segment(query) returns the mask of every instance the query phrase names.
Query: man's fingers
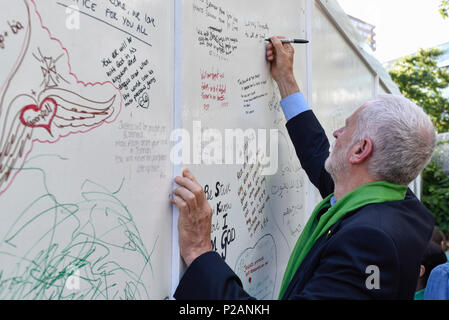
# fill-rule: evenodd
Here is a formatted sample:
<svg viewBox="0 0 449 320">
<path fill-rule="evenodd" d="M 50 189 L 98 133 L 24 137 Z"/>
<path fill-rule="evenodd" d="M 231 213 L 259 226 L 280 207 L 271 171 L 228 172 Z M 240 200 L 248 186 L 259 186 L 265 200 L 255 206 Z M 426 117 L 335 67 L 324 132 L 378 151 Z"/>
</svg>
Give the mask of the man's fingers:
<svg viewBox="0 0 449 320">
<path fill-rule="evenodd" d="M 181 188 L 177 188 L 174 192 L 175 195 L 179 197 L 185 202 L 188 204 L 190 210 L 192 210 L 196 209 L 197 205 L 197 200 L 195 195 L 184 187 L 179 187 Z"/>
<path fill-rule="evenodd" d="M 200 192 L 203 192 L 202 186 L 197 183 L 186 177 L 177 177 L 176 176 L 175 181 L 179 186 L 181 186 L 185 188 L 196 195 L 200 194 Z"/>
<path fill-rule="evenodd" d="M 196 179 L 189 169 L 184 169 L 183 174 L 184 177 L 191 180 L 196 186 L 192 187 L 195 189 L 191 190 L 195 195 L 199 196 L 204 195 L 203 189 L 201 185 Z"/>
<path fill-rule="evenodd" d="M 290 52 L 294 53 L 294 47 L 289 43 L 288 43 L 284 44 L 285 51 L 286 50 Z"/>
<path fill-rule="evenodd" d="M 185 177 L 175 177 L 175 182 L 180 186 L 184 187 L 200 199 L 200 197 L 204 197 L 204 192 L 202 186 L 195 181 L 193 181 L 189 178 Z"/>
<path fill-rule="evenodd" d="M 183 199 L 178 196 L 175 196 L 172 201 L 178 208 L 180 213 L 182 214 L 186 214 L 187 213 L 189 209 L 188 205 Z"/>
<path fill-rule="evenodd" d="M 274 61 L 275 58 L 274 53 L 274 48 L 272 44 L 271 43 L 267 46 L 266 53 L 266 57 L 267 61 L 271 62 Z"/>
<path fill-rule="evenodd" d="M 278 37 L 274 37 L 270 38 L 271 40 L 272 45 L 273 45 L 276 50 L 276 52 L 277 52 L 284 49 L 283 44 L 279 39 L 281 38 Z"/>
<path fill-rule="evenodd" d="M 279 52 L 294 53 L 294 49 L 292 45 L 289 43 L 282 43 L 281 40 L 286 38 L 282 36 L 276 36 L 278 37 L 273 37 L 271 38 L 271 42 L 274 47 L 276 52 L 275 53 Z M 267 50 L 267 52 L 269 51 L 271 50 Z"/>
<path fill-rule="evenodd" d="M 184 169 L 183 172 L 183 176 L 187 178 L 196 183 L 197 183 L 197 181 L 189 169 Z"/>
</svg>

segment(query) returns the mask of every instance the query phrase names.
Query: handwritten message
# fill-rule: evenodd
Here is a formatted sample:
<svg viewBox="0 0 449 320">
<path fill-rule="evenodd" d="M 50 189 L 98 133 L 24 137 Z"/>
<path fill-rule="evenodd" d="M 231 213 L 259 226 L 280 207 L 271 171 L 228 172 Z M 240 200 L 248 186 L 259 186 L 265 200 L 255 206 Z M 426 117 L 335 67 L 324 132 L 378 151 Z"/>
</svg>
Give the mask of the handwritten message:
<svg viewBox="0 0 449 320">
<path fill-rule="evenodd" d="M 218 71 L 214 71 L 210 72 L 206 70 L 201 70 L 201 97 L 204 103 L 203 107 L 205 111 L 209 111 L 213 106 L 225 107 L 229 106 L 226 98 L 227 90 L 227 86 L 225 81 L 225 77 L 224 73 Z"/>
<path fill-rule="evenodd" d="M 270 35 L 270 29 L 267 23 L 264 22 L 247 20 L 248 21 L 245 21 L 243 30 L 244 34 L 247 39 L 252 39 L 256 40 L 261 43 L 265 41 Z"/>
<path fill-rule="evenodd" d="M 8 28 L 2 32 L 0 32 L 0 49 L 5 49 L 7 40 L 12 36 L 14 36 L 20 33 L 20 31 L 24 29 L 24 27 L 21 22 L 13 20 L 11 21 L 7 21 Z"/>
<path fill-rule="evenodd" d="M 232 211 L 232 205 L 230 197 L 232 191 L 230 183 L 222 183 L 221 181 L 217 181 L 214 185 L 205 185 L 204 189 L 207 199 L 211 205 L 213 210 L 213 221 L 211 231 L 212 247 L 214 251 L 219 252 L 224 260 L 226 260 L 229 246 L 236 240 L 236 232 L 234 227 L 230 226 L 228 218 Z"/>
<path fill-rule="evenodd" d="M 278 203 L 278 209 L 273 214 L 280 224 L 284 226 L 283 230 L 288 231 L 290 236 L 295 238 L 299 235 L 303 228 L 303 222 L 301 218 L 301 213 L 304 209 L 304 203 L 300 196 L 297 196 L 304 193 L 304 176 L 301 172 L 303 168 L 298 164 L 289 163 L 279 168 L 277 178 L 270 180 L 270 193 L 273 203 Z"/>
<path fill-rule="evenodd" d="M 154 70 L 150 66 L 149 57 L 138 62 L 138 49 L 134 44 L 135 40 L 131 37 L 127 37 L 109 56 L 102 59 L 102 65 L 106 70 L 106 74 L 122 93 L 125 103 L 125 107 L 131 106 L 142 109 L 149 109 L 151 104 L 150 97 L 150 92 L 152 88 L 157 81 Z"/>
<path fill-rule="evenodd" d="M 151 125 L 141 122 L 135 123 L 120 121 L 118 128 L 122 133 L 122 139 L 118 140 L 114 142 L 114 147 L 119 151 L 115 157 L 116 164 L 129 164 L 133 165 L 135 169 L 135 173 L 151 175 L 157 175 L 161 178 L 166 178 L 168 158 L 167 153 L 168 143 L 168 131 L 166 127 L 157 124 Z"/>
<path fill-rule="evenodd" d="M 79 13 L 91 18 L 109 25 L 125 33 L 146 44 L 151 46 L 151 32 L 157 29 L 157 22 L 155 17 L 148 12 L 131 6 L 130 1 L 118 0 L 101 1 L 89 0 L 60 0 L 57 4 L 64 7 L 68 7 L 74 11 L 73 14 Z"/>
<path fill-rule="evenodd" d="M 228 10 L 220 6 L 209 0 L 198 0 L 193 2 L 193 11 L 202 18 L 206 18 L 206 20 L 209 25 L 207 27 L 199 26 L 196 28 L 198 44 L 210 50 L 208 55 L 217 56 L 222 59 L 227 60 L 226 56 L 229 56 L 237 50 L 239 42 L 238 36 L 239 28 L 239 19 Z"/>
<path fill-rule="evenodd" d="M 243 101 L 243 107 L 246 114 L 253 114 L 256 109 L 254 102 L 269 95 L 267 91 L 266 92 L 266 87 L 268 80 L 262 78 L 261 74 L 255 74 L 242 79 L 238 79 L 238 83 L 241 89 L 241 97 Z"/>
<path fill-rule="evenodd" d="M 235 269 L 236 273 L 242 281 L 245 290 L 252 296 L 260 300 L 273 299 L 275 282 L 276 282 L 277 264 L 277 258 L 276 245 L 273 237 L 271 234 L 267 234 L 258 240 L 255 246 L 244 250 L 240 255 L 237 261 Z"/>
<path fill-rule="evenodd" d="M 245 156 L 246 160 L 242 168 L 238 171 L 237 176 L 239 183 L 238 195 L 242 208 L 247 228 L 250 236 L 253 237 L 258 232 L 262 231 L 268 223 L 268 218 L 263 215 L 266 204 L 270 200 L 270 196 L 267 191 L 267 184 L 266 177 L 260 176 L 261 166 L 260 161 L 255 164 L 249 164 L 249 160 L 252 155 L 249 153 Z M 245 150 L 248 150 L 248 141 L 245 144 Z"/>
</svg>

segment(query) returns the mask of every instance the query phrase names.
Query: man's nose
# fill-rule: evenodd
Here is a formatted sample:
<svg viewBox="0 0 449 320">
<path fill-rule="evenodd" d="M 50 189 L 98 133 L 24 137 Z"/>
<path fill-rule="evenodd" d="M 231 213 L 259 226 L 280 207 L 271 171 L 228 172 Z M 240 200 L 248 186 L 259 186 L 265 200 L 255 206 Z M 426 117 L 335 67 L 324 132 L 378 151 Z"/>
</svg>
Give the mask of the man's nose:
<svg viewBox="0 0 449 320">
<path fill-rule="evenodd" d="M 344 128 L 341 128 L 337 130 L 333 133 L 333 136 L 337 139 L 341 134 Z"/>
</svg>

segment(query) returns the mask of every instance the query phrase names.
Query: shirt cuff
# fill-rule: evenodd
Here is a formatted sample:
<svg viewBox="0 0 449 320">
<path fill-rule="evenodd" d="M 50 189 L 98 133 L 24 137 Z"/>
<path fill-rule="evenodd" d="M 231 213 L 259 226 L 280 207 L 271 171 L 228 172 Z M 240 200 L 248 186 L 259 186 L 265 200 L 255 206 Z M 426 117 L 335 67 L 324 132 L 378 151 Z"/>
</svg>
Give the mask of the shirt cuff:
<svg viewBox="0 0 449 320">
<path fill-rule="evenodd" d="M 302 93 L 298 92 L 287 97 L 280 102 L 282 108 L 287 122 L 298 115 L 304 112 L 311 110 L 306 101 L 305 98 Z"/>
</svg>

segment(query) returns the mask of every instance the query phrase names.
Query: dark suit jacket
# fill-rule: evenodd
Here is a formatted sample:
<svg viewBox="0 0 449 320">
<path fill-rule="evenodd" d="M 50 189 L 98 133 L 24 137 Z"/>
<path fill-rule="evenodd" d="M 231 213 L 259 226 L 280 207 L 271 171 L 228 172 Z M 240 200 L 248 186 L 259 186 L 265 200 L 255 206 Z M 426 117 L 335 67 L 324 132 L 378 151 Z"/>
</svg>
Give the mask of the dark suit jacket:
<svg viewBox="0 0 449 320">
<path fill-rule="evenodd" d="M 296 273 L 285 294 L 283 299 L 413 299 L 418 279 L 421 259 L 430 239 L 434 225 L 434 219 L 430 213 L 409 189 L 405 200 L 368 205 L 348 214 L 331 228 L 330 233 L 322 236 L 315 244 Z M 175 299 L 199 299 L 228 300 L 253 299 L 243 290 L 241 282 L 234 272 L 230 269 L 217 253 L 206 253 L 195 260 L 185 273 L 175 294 Z M 287 122 L 287 128 L 303 167 L 312 182 L 319 190 L 324 198 L 333 192 L 334 184 L 329 174 L 324 170 L 324 164 L 329 155 L 329 143 L 324 131 L 312 111 L 307 111 Z M 380 278 L 378 289 L 373 277 L 378 270 Z"/>
</svg>

